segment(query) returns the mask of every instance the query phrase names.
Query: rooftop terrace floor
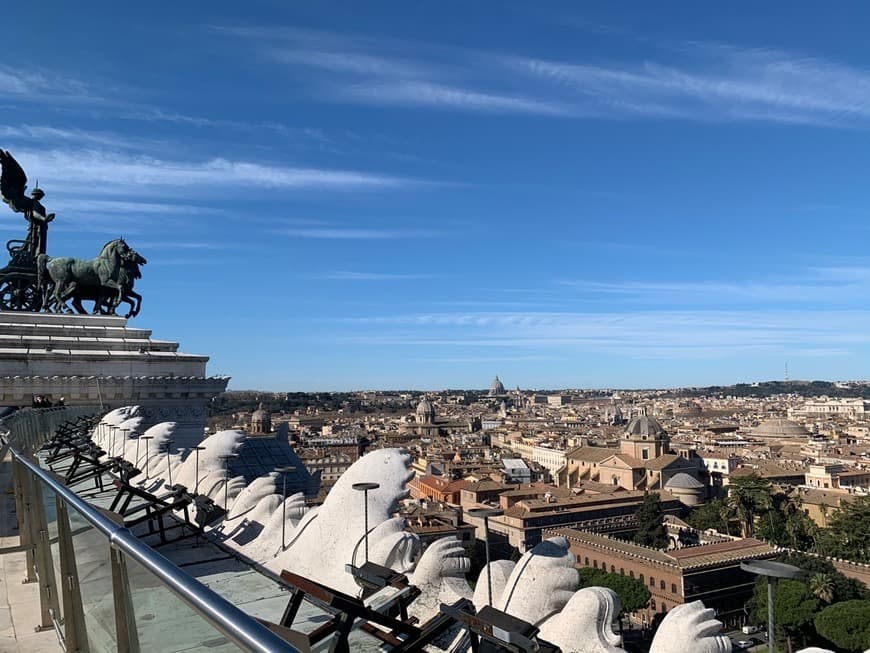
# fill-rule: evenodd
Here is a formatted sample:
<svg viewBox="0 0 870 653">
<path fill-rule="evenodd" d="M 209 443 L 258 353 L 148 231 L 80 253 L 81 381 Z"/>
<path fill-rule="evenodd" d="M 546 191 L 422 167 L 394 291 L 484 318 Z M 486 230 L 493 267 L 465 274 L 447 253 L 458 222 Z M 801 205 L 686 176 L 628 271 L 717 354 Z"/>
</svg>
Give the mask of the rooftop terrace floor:
<svg viewBox="0 0 870 653">
<path fill-rule="evenodd" d="M 177 541 L 164 544 L 142 524 L 132 529 L 134 533 L 185 572 L 251 616 L 279 623 L 290 598 L 290 591 L 276 577 L 258 568 L 238 554 L 220 545 L 214 534 L 196 537 L 191 534 Z M 12 486 L 11 462 L 8 458 L 0 466 L 0 545 L 0 594 L 0 650 L 4 653 L 38 653 L 63 650 L 55 631 L 35 632 L 40 616 L 38 583 L 22 584 L 26 565 L 24 552 L 13 550 L 19 543 Z M 165 653 L 198 651 L 212 653 L 239 649 L 188 608 L 145 569 L 128 558 L 127 565 L 130 591 L 141 650 Z M 92 652 L 116 650 L 111 568 L 107 539 L 72 511 L 70 519 L 89 644 Z M 94 506 L 108 510 L 116 494 L 111 478 L 105 477 L 104 492 L 97 489 L 92 479 L 70 486 L 76 493 Z M 329 619 L 330 615 L 314 605 L 304 602 L 292 627 L 296 631 L 309 632 Z M 380 642 L 360 631 L 351 632 L 350 643 L 354 651 L 378 651 Z M 54 499 L 46 497 L 45 504 L 48 521 L 55 519 Z M 317 644 L 316 650 L 328 648 L 331 637 Z"/>
</svg>

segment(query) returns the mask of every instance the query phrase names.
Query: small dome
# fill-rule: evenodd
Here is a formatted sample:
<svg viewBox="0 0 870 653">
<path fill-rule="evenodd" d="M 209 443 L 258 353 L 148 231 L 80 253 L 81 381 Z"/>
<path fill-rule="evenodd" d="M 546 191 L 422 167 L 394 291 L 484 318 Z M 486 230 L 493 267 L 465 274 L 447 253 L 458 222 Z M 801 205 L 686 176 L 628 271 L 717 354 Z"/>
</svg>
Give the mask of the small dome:
<svg viewBox="0 0 870 653">
<path fill-rule="evenodd" d="M 762 438 L 779 439 L 805 439 L 811 434 L 807 429 L 795 422 L 782 418 L 771 418 L 763 422 L 751 432 L 751 435 Z"/>
<path fill-rule="evenodd" d="M 434 422 L 435 416 L 435 410 L 433 404 L 424 396 L 417 406 L 416 411 L 417 421 L 423 423 L 429 424 Z"/>
<path fill-rule="evenodd" d="M 699 481 L 690 475 L 685 473 L 676 473 L 665 485 L 665 489 L 699 489 L 705 487 Z"/>
<path fill-rule="evenodd" d="M 252 420 L 262 420 L 267 418 L 271 415 L 267 410 L 266 411 L 262 402 L 260 402 L 258 409 L 253 412 L 252 416 Z"/>
<path fill-rule="evenodd" d="M 648 439 L 655 439 L 666 435 L 666 431 L 655 418 L 644 414 L 633 416 L 626 428 L 626 436 L 630 438 L 639 437 L 645 437 Z"/>
<path fill-rule="evenodd" d="M 489 396 L 496 396 L 505 394 L 505 388 L 500 380 L 497 375 L 496 375 L 490 385 L 489 392 Z"/>
</svg>

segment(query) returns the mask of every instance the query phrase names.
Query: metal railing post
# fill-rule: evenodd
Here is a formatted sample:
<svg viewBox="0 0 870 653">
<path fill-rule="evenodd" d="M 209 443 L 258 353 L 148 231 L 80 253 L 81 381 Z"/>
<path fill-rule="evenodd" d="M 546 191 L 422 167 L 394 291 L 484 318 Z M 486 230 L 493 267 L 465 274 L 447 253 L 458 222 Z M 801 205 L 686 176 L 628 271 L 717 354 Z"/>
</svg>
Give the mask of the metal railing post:
<svg viewBox="0 0 870 653">
<path fill-rule="evenodd" d="M 37 581 L 35 570 L 35 551 L 36 533 L 33 522 L 32 509 L 33 496 L 30 490 L 31 484 L 31 473 L 18 463 L 18 476 L 21 506 L 18 515 L 19 534 L 21 545 L 25 551 L 26 566 L 23 584 L 31 583 Z"/>
<path fill-rule="evenodd" d="M 160 585 L 168 590 L 229 640 L 248 653 L 298 653 L 298 649 L 226 599 L 199 582 L 139 539 L 126 528 L 120 526 L 103 511 L 97 509 L 67 487 L 58 476 L 40 467 L 38 460 L 11 447 L 11 452 L 21 465 L 22 474 L 32 474 L 36 477 L 31 483 L 42 483 L 65 503 L 67 514 L 74 511 L 109 540 L 118 651 L 141 653 L 132 605 L 126 560 L 130 559 L 142 566 Z"/>
<path fill-rule="evenodd" d="M 58 533 L 58 543 L 60 556 L 61 584 L 61 596 L 63 604 L 64 628 L 64 635 L 67 651 L 73 653 L 89 653 L 89 649 L 86 624 L 84 614 L 74 549 L 68 511 L 66 505 L 60 497 L 56 497 Z"/>
<path fill-rule="evenodd" d="M 53 563 L 51 555 L 51 546 L 41 484 L 37 478 L 31 478 L 31 513 L 32 523 L 35 533 L 35 562 L 37 579 L 39 583 L 41 614 L 41 622 L 37 630 L 46 630 L 54 628 L 59 617 L 59 603 Z"/>
<path fill-rule="evenodd" d="M 117 649 L 119 653 L 140 653 L 138 637 L 126 564 L 125 553 L 110 544 L 110 553 L 116 632 Z"/>
</svg>

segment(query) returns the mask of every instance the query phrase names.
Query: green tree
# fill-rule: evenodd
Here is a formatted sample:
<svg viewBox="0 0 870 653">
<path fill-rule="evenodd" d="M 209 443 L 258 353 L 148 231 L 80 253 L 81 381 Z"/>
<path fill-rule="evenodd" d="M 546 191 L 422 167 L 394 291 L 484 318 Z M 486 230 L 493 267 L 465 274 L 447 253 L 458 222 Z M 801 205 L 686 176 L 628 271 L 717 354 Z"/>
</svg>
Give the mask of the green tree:
<svg viewBox="0 0 870 653">
<path fill-rule="evenodd" d="M 759 512 L 756 533 L 761 538 L 778 546 L 787 547 L 803 551 L 815 549 L 818 528 L 806 514 L 801 509 L 798 499 L 780 492 L 770 496 L 768 507 Z"/>
<path fill-rule="evenodd" d="M 669 542 L 666 530 L 663 523 L 663 513 L 659 494 L 655 492 L 645 492 L 643 500 L 636 514 L 638 529 L 632 540 L 637 544 L 654 548 L 663 549 L 667 547 Z"/>
<path fill-rule="evenodd" d="M 834 586 L 833 581 L 829 575 L 824 573 L 815 573 L 808 579 L 808 586 L 813 595 L 823 602 L 829 604 L 833 601 L 834 593 Z"/>
<path fill-rule="evenodd" d="M 851 501 L 842 503 L 839 509 L 834 512 L 829 521 L 829 525 L 823 535 L 823 547 L 825 554 L 847 559 L 854 562 L 870 563 L 870 496 L 864 496 Z"/>
<path fill-rule="evenodd" d="M 870 590 L 857 580 L 847 577 L 836 569 L 829 561 L 818 557 L 795 552 L 778 555 L 777 560 L 801 568 L 809 578 L 820 573 L 830 579 L 832 586 L 832 603 L 857 599 L 870 599 Z"/>
<path fill-rule="evenodd" d="M 806 584 L 798 580 L 779 579 L 774 586 L 774 615 L 775 633 L 778 639 L 787 641 L 788 651 L 793 651 L 792 639 L 799 637 L 804 643 L 808 634 L 812 634 L 813 619 L 820 606 L 819 600 L 813 595 Z M 767 623 L 767 585 L 765 580 L 759 579 L 755 588 L 754 600 L 756 611 L 755 617 L 758 623 Z"/>
<path fill-rule="evenodd" d="M 764 512 L 770 504 L 771 499 L 770 482 L 753 473 L 745 476 L 732 477 L 728 486 L 728 502 L 740 523 L 742 537 L 749 537 L 753 536 L 755 519 L 759 513 Z"/>
<path fill-rule="evenodd" d="M 824 609 L 815 617 L 814 624 L 819 635 L 823 636 L 840 649 L 847 651 L 861 651 L 870 648 L 870 601 L 862 600 L 853 600 L 834 604 Z"/>
<path fill-rule="evenodd" d="M 703 531 L 711 528 L 723 533 L 728 533 L 728 522 L 729 508 L 726 500 L 717 498 L 697 507 L 687 516 L 686 520 L 693 528 Z"/>
<path fill-rule="evenodd" d="M 579 582 L 579 588 L 590 587 L 604 587 L 613 590 L 618 596 L 621 606 L 619 617 L 621 626 L 623 615 L 645 608 L 651 598 L 651 594 L 645 584 L 638 580 L 621 574 L 610 573 L 593 568 L 584 567 L 578 570 Z"/>
</svg>

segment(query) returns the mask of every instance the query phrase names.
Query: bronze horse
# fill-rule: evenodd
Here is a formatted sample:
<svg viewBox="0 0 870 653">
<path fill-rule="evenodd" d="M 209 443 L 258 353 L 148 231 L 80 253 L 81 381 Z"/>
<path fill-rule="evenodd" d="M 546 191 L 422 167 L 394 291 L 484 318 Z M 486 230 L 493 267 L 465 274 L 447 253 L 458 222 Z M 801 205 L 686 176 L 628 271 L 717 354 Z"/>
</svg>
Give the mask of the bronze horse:
<svg viewBox="0 0 870 653">
<path fill-rule="evenodd" d="M 131 306 L 127 318 L 137 315 L 141 307 L 142 296 L 132 290 L 135 280 L 142 277 L 139 266 L 147 263 L 146 259 L 130 248 L 123 239 L 119 238 L 106 243 L 97 257 L 90 259 L 77 259 L 69 257 L 50 258 L 44 255 L 38 257 L 39 286 L 44 289 L 44 307 L 57 312 L 72 312 L 66 301 L 71 300 L 77 312 L 84 313 L 81 300 L 94 300 L 93 314 L 115 315 L 115 310 L 123 300 Z"/>
</svg>

